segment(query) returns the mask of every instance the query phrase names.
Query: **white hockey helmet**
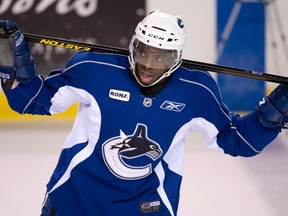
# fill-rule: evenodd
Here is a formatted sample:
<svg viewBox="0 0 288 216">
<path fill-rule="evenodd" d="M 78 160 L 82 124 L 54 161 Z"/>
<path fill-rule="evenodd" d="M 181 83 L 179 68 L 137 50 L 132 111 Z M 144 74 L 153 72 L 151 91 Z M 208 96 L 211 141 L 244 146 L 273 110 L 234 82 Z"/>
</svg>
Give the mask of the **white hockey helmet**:
<svg viewBox="0 0 288 216">
<path fill-rule="evenodd" d="M 130 55 L 129 56 L 129 60 L 131 67 L 132 72 L 139 84 L 145 87 L 154 85 L 164 78 L 167 77 L 180 66 L 182 58 L 182 51 L 184 47 L 186 39 L 186 35 L 183 22 L 180 16 L 170 14 L 165 12 L 161 10 L 157 10 L 152 12 L 141 21 L 137 26 L 135 30 L 135 35 L 132 37 L 129 48 Z M 149 85 L 145 85 L 140 82 L 136 75 L 135 69 L 135 53 L 136 47 L 140 42 L 148 46 L 159 49 L 164 50 L 174 51 L 177 55 L 171 67 L 157 80 L 153 83 Z"/>
</svg>

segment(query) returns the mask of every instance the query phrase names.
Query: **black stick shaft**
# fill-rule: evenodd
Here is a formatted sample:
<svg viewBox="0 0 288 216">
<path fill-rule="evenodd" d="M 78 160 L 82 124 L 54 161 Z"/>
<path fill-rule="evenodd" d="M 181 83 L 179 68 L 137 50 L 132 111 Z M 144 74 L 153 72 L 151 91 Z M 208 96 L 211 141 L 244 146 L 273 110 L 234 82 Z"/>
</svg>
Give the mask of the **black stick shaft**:
<svg viewBox="0 0 288 216">
<path fill-rule="evenodd" d="M 34 34 L 27 33 L 23 33 L 26 40 L 30 42 L 53 46 L 55 47 L 59 47 L 81 51 L 87 51 L 118 54 L 129 56 L 129 53 L 128 49 L 121 48 L 109 46 L 94 44 L 87 43 L 73 40 L 66 39 Z M 288 77 L 270 74 L 249 70 L 219 65 L 189 60 L 183 59 L 182 66 L 213 72 L 237 76 L 254 79 L 266 81 L 276 83 L 280 83 L 288 85 Z"/>
</svg>

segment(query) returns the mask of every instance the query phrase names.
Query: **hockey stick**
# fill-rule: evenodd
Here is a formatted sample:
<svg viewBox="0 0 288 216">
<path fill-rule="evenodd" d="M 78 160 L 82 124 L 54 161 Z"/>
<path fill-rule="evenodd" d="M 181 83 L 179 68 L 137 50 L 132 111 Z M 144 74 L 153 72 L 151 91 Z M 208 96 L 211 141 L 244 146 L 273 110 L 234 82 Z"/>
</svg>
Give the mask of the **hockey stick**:
<svg viewBox="0 0 288 216">
<path fill-rule="evenodd" d="M 26 40 L 29 42 L 37 43 L 47 45 L 80 51 L 86 51 L 106 53 L 119 54 L 129 56 L 129 50 L 127 49 L 115 47 L 96 44 L 92 44 L 78 41 L 60 38 L 41 35 L 32 34 L 28 33 L 23 33 Z M 288 77 L 280 76 L 244 69 L 207 63 L 202 62 L 183 59 L 181 65 L 185 67 L 219 73 L 237 76 L 254 79 L 266 81 L 276 83 L 280 83 L 288 85 Z M 0 33 L 0 37 L 4 38 L 8 38 L 8 35 L 1 35 Z"/>
</svg>

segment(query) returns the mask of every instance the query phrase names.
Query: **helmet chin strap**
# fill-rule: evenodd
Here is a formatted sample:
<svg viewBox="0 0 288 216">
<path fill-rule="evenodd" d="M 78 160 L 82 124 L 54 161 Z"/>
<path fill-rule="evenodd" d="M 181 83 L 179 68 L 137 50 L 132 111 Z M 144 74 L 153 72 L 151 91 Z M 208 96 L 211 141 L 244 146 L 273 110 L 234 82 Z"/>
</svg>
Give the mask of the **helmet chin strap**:
<svg viewBox="0 0 288 216">
<path fill-rule="evenodd" d="M 139 79 L 137 76 L 136 71 L 136 66 L 135 68 L 136 63 L 135 62 L 131 65 L 134 65 L 131 67 L 131 71 L 139 85 L 141 85 L 143 87 L 150 87 L 157 84 L 158 83 L 165 78 L 171 75 L 171 73 L 175 71 L 181 64 L 182 60 L 180 60 L 176 65 L 171 68 L 166 72 L 161 75 L 163 76 L 161 76 L 156 80 L 152 83 L 150 84 L 143 84 Z"/>
</svg>

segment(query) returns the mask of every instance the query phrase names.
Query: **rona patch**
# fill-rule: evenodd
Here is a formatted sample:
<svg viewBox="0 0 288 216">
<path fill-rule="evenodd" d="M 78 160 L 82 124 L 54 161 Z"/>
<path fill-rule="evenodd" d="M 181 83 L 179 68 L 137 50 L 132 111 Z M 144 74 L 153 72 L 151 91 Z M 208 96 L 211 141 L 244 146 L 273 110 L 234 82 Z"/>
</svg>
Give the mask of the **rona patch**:
<svg viewBox="0 0 288 216">
<path fill-rule="evenodd" d="M 113 99 L 127 102 L 130 100 L 130 92 L 113 89 L 110 89 L 109 93 L 109 97 Z"/>
</svg>

